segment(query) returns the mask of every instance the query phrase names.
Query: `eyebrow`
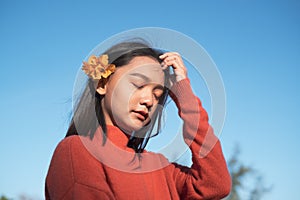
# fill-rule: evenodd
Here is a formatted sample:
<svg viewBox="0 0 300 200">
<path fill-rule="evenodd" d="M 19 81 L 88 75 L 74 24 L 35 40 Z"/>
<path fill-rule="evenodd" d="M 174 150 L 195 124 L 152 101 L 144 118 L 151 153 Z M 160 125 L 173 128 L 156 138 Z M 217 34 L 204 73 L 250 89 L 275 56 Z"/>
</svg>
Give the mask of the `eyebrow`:
<svg viewBox="0 0 300 200">
<path fill-rule="evenodd" d="M 142 74 L 138 73 L 133 73 L 129 75 L 134 76 L 135 76 L 143 79 L 148 82 L 150 82 L 150 78 Z"/>
<path fill-rule="evenodd" d="M 146 82 L 151 82 L 151 79 L 148 77 L 142 74 L 138 73 L 132 73 L 129 75 L 134 76 L 144 79 Z M 163 91 L 164 86 L 160 84 L 157 84 L 159 85 L 155 88 L 160 89 L 162 89 Z"/>
</svg>

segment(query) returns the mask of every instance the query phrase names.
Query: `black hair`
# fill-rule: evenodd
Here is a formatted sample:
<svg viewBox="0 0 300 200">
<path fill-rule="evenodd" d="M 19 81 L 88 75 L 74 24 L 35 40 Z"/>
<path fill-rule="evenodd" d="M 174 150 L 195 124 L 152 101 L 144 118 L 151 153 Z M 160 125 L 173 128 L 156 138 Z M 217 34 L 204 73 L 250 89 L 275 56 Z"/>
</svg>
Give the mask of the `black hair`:
<svg viewBox="0 0 300 200">
<path fill-rule="evenodd" d="M 103 134 L 103 144 L 105 144 L 106 139 L 107 129 L 101 104 L 101 101 L 104 96 L 99 94 L 96 90 L 94 81 L 90 77 L 86 86 L 79 100 L 76 104 L 70 124 L 66 134 L 66 137 L 73 135 L 83 135 L 88 136 L 92 139 L 94 136 L 95 132 L 99 125 L 101 126 Z M 120 43 L 113 46 L 103 53 L 108 55 L 109 59 L 109 63 L 113 64 L 117 67 L 121 67 L 129 63 L 134 58 L 140 56 L 146 56 L 154 59 L 161 63 L 162 61 L 159 57 L 162 53 L 162 51 L 152 48 L 144 41 L 129 41 Z M 165 105 L 168 95 L 169 71 L 164 69 L 165 77 L 165 84 L 163 94 L 160 98 L 158 103 L 162 108 L 158 107 L 155 111 L 149 124 L 138 132 L 132 133 L 127 146 L 135 150 L 136 153 L 141 153 L 144 149 L 150 137 L 158 134 L 161 128 L 163 119 L 162 114 L 164 105 Z M 99 80 L 103 82 L 103 79 Z M 95 84 L 99 86 L 99 83 Z"/>
</svg>

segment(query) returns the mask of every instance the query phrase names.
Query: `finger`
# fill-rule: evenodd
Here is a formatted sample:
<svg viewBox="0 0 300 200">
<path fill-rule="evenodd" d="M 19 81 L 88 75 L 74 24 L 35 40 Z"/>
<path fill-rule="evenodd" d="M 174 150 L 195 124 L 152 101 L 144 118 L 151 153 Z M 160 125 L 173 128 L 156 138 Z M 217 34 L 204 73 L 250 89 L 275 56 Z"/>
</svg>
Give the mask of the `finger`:
<svg viewBox="0 0 300 200">
<path fill-rule="evenodd" d="M 184 65 L 184 63 L 180 55 L 178 54 L 172 54 L 168 56 L 163 60 L 166 61 L 172 61 L 173 60 L 179 63 L 180 64 Z"/>
<path fill-rule="evenodd" d="M 181 57 L 179 53 L 175 52 L 169 52 L 165 53 L 159 56 L 159 58 L 163 60 L 170 57 L 179 57 L 177 58 L 181 59 Z"/>
<path fill-rule="evenodd" d="M 168 62 L 177 62 L 181 60 L 177 57 L 175 56 L 171 56 L 164 59 L 166 60 L 163 61 Z"/>
<path fill-rule="evenodd" d="M 173 55 L 171 56 L 169 56 L 164 59 L 164 60 L 161 64 L 163 68 L 164 69 L 169 66 L 172 66 L 176 68 L 181 66 L 180 65 L 183 65 L 183 61 L 182 63 L 180 59 L 180 58 L 177 57 Z M 185 66 L 182 66 L 182 68 L 183 67 Z M 176 66 L 173 66 L 174 65 Z"/>
<path fill-rule="evenodd" d="M 185 67 L 182 61 L 175 57 L 169 57 L 165 59 L 163 63 L 165 64 L 163 65 L 171 66 L 175 69 L 176 68 L 182 68 L 184 69 Z"/>
<path fill-rule="evenodd" d="M 164 62 L 164 66 L 169 66 L 173 68 L 174 70 L 177 69 L 182 69 L 186 68 L 183 66 L 175 60 L 172 60 Z"/>
<path fill-rule="evenodd" d="M 169 66 L 164 62 L 161 63 L 162 69 L 163 70 L 164 70 L 168 68 Z"/>
<path fill-rule="evenodd" d="M 179 56 L 180 58 L 180 54 L 177 52 L 167 52 L 159 56 L 160 59 L 163 59 L 169 56 Z"/>
<path fill-rule="evenodd" d="M 187 70 L 181 57 L 177 52 L 168 52 L 162 55 L 161 54 L 161 58 L 164 58 L 162 64 L 163 69 L 165 69 L 169 66 L 171 66 L 173 69 L 177 80 L 180 80 L 186 77 L 187 75 Z"/>
<path fill-rule="evenodd" d="M 186 72 L 187 70 L 184 64 L 181 60 L 175 59 L 171 59 L 167 60 L 167 59 L 163 62 L 165 67 L 165 65 L 170 66 L 175 70 L 173 71 L 180 72 Z"/>
</svg>

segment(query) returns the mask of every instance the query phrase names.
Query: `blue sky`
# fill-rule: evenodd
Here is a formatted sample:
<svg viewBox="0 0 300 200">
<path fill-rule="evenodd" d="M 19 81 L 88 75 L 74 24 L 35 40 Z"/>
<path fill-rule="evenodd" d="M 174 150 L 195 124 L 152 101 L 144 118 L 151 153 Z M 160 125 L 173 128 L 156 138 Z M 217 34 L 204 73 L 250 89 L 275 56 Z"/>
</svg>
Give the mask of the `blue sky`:
<svg viewBox="0 0 300 200">
<path fill-rule="evenodd" d="M 223 79 L 227 98 L 227 114 L 224 129 L 220 137 L 226 159 L 233 151 L 235 144 L 239 144 L 241 151 L 240 157 L 244 163 L 252 166 L 264 176 L 265 183 L 273 186 L 272 191 L 265 196 L 265 200 L 293 199 L 297 197 L 297 187 L 300 183 L 300 174 L 298 170 L 300 161 L 298 154 L 300 150 L 298 125 L 300 121 L 299 90 L 300 61 L 299 57 L 300 47 L 300 3 L 295 0 L 236 0 L 224 1 L 218 0 L 202 1 L 150 1 L 143 3 L 139 1 L 61 1 L 15 1 L 1 0 L 0 5 L 0 55 L 2 63 L 0 77 L 1 84 L 0 123 L 2 139 L 0 153 L 1 162 L 0 173 L 0 193 L 16 199 L 22 193 L 38 199 L 43 197 L 44 181 L 49 163 L 56 144 L 64 137 L 71 108 L 71 100 L 74 81 L 82 61 L 94 47 L 107 38 L 122 31 L 142 27 L 160 27 L 172 29 L 183 33 L 194 39 L 206 49 L 218 67 Z"/>
</svg>

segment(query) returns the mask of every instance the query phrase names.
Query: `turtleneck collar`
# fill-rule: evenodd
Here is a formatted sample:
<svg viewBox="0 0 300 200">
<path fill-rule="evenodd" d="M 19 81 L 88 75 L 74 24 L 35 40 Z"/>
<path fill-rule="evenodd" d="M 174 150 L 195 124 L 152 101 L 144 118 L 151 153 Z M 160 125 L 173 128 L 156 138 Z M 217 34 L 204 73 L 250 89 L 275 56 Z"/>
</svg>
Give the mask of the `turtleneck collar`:
<svg viewBox="0 0 300 200">
<path fill-rule="evenodd" d="M 111 125 L 107 125 L 107 137 L 108 141 L 119 148 L 123 149 L 121 150 L 132 151 L 133 149 L 134 153 L 136 150 L 140 152 L 138 153 L 144 153 L 147 151 L 143 149 L 135 149 L 138 148 L 142 148 L 142 144 L 144 148 L 149 139 L 147 138 L 132 138 L 132 135 L 128 134 L 127 134 L 118 127 L 116 126 Z M 143 133 L 146 129 L 145 130 L 141 130 L 136 133 L 132 133 L 138 135 L 144 134 Z"/>
<path fill-rule="evenodd" d="M 147 172 L 159 169 L 169 164 L 167 160 L 160 155 L 145 151 L 141 154 L 138 155 L 133 149 L 127 146 L 130 137 L 123 132 L 117 127 L 111 125 L 107 125 L 107 139 L 105 143 L 103 143 L 103 138 L 101 126 L 97 129 L 93 139 L 91 141 L 90 137 L 86 137 L 84 136 L 80 137 L 83 144 L 90 153 L 92 155 L 98 160 L 105 165 L 118 170 L 128 172 L 133 172 L 137 173 L 142 172 Z"/>
<path fill-rule="evenodd" d="M 130 136 L 125 133 L 119 128 L 115 126 L 111 125 L 107 125 L 107 139 L 115 145 L 120 148 L 124 150 L 133 151 L 135 151 L 127 146 L 129 139 Z"/>
</svg>

